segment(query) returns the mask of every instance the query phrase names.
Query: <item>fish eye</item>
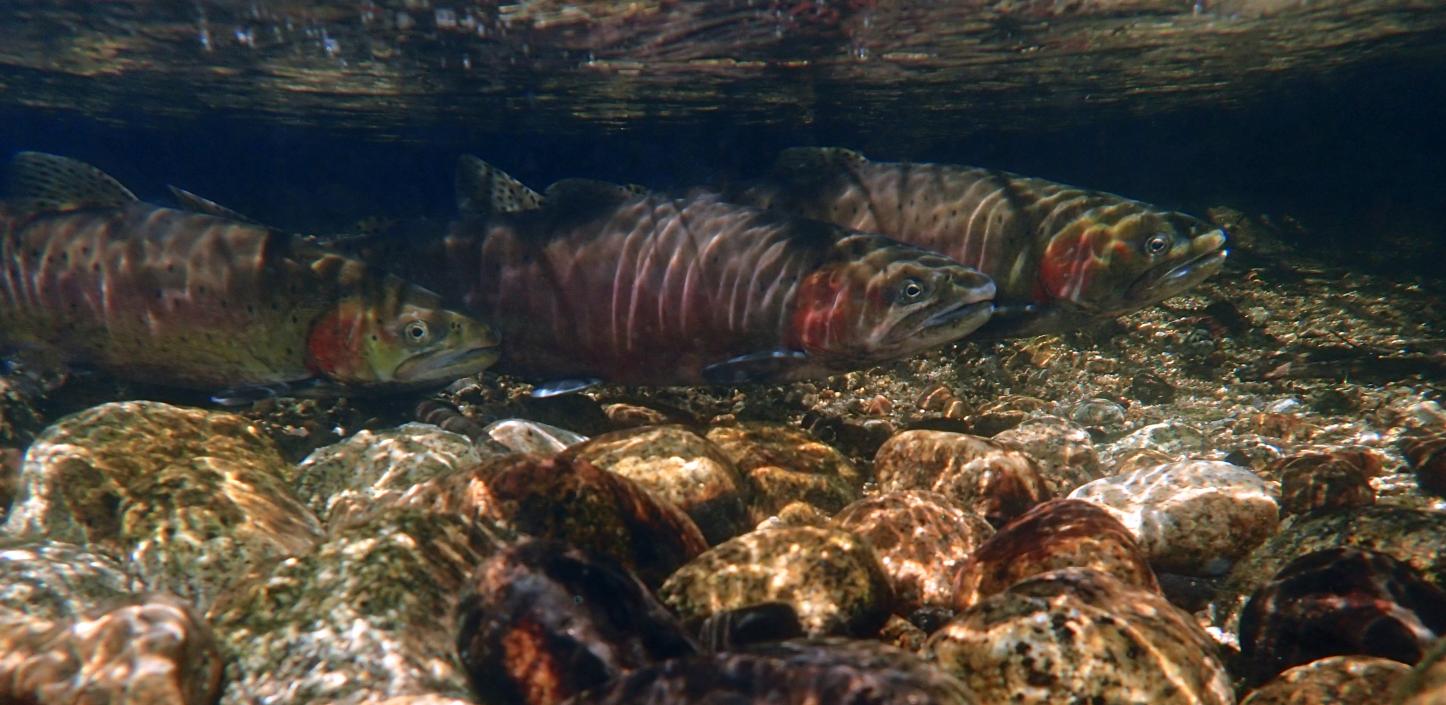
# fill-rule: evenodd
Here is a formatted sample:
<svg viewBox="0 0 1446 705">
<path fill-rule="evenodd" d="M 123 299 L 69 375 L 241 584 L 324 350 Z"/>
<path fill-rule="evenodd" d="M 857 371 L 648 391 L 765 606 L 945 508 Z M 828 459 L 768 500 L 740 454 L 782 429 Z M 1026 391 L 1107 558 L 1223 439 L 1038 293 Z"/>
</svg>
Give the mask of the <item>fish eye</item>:
<svg viewBox="0 0 1446 705">
<path fill-rule="evenodd" d="M 415 320 L 410 322 L 405 326 L 403 331 L 407 340 L 412 343 L 421 343 L 426 341 L 429 336 L 429 328 L 425 321 Z"/>
<path fill-rule="evenodd" d="M 913 277 L 904 280 L 900 286 L 898 291 L 900 300 L 906 302 L 918 301 L 927 291 L 923 282 Z"/>
<path fill-rule="evenodd" d="M 1164 253 L 1170 249 L 1173 239 L 1168 233 L 1157 233 L 1144 242 L 1144 249 L 1147 254 L 1152 255 L 1159 255 Z"/>
</svg>

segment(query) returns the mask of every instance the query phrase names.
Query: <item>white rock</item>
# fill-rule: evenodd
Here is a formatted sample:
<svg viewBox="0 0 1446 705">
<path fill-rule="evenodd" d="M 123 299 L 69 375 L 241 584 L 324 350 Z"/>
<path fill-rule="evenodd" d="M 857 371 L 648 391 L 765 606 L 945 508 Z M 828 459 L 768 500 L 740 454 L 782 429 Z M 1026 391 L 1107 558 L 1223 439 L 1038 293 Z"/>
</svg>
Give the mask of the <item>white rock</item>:
<svg viewBox="0 0 1446 705">
<path fill-rule="evenodd" d="M 1192 575 L 1216 575 L 1224 572 L 1230 565 L 1274 532 L 1279 521 L 1278 504 L 1269 484 L 1245 468 L 1221 461 L 1192 460 L 1163 464 L 1097 480 L 1076 489 L 1069 497 L 1097 503 L 1115 515 L 1135 536 L 1157 570 Z"/>
<path fill-rule="evenodd" d="M 542 455 L 552 455 L 568 447 L 589 440 L 588 436 L 547 424 L 529 420 L 513 418 L 500 420 L 489 424 L 484 430 L 491 439 L 515 452 Z"/>
</svg>

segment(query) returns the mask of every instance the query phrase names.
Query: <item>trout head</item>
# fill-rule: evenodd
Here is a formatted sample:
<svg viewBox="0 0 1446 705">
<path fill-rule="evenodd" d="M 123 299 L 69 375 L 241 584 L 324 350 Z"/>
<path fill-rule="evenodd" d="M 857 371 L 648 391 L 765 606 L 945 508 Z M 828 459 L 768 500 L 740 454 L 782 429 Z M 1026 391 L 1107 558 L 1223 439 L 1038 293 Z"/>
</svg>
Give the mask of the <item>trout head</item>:
<svg viewBox="0 0 1446 705">
<path fill-rule="evenodd" d="M 941 255 L 902 244 L 877 235 L 855 233 L 839 240 L 821 265 L 800 283 L 790 321 L 797 346 L 819 363 L 833 370 L 853 369 L 907 356 L 960 339 L 987 321 L 992 313 L 995 286 L 991 278 Z"/>
<path fill-rule="evenodd" d="M 375 289 L 359 291 L 344 297 L 314 321 L 308 334 L 308 367 L 318 375 L 347 386 L 380 389 L 402 389 L 438 386 L 484 370 L 498 359 L 498 336 L 491 326 L 444 307 L 436 294 L 388 275 Z"/>
<path fill-rule="evenodd" d="M 1041 255 L 1035 297 L 1036 303 L 1071 308 L 1089 318 L 1113 317 L 1148 306 L 1190 289 L 1220 269 L 1226 257 L 1224 230 L 1188 215 L 1155 210 L 1143 204 L 1122 200 L 1090 208 L 1049 236 Z"/>
</svg>

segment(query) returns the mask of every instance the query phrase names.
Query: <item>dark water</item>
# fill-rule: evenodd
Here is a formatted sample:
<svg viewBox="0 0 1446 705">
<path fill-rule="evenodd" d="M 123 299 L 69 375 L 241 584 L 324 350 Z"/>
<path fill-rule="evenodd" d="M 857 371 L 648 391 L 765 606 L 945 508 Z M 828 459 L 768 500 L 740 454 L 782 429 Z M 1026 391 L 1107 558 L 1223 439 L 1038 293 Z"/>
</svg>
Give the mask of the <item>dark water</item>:
<svg viewBox="0 0 1446 705">
<path fill-rule="evenodd" d="M 165 203 L 165 184 L 176 184 L 277 226 L 306 231 L 344 227 L 369 215 L 445 217 L 453 212 L 452 176 L 458 154 L 478 154 L 536 188 L 573 175 L 673 189 L 755 176 L 765 171 L 780 148 L 801 145 L 842 145 L 858 149 L 874 159 L 948 162 L 987 166 L 1128 195 L 1148 202 L 1197 213 L 1216 205 L 1295 219 L 1316 238 L 1320 254 L 1434 279 L 1446 245 L 1446 166 L 1440 156 L 1446 146 L 1446 65 L 1386 60 L 1323 76 L 1305 76 L 1267 97 L 1231 107 L 1200 107 L 1135 118 L 1078 112 L 1056 128 L 981 132 L 961 128 L 962 137 L 949 138 L 950 124 L 968 125 L 970 113 L 917 116 L 901 101 L 898 129 L 853 126 L 836 121 L 741 124 L 724 104 L 710 120 L 680 123 L 641 119 L 619 127 L 576 128 L 561 132 L 471 130 L 463 124 L 422 127 L 382 141 L 351 131 L 273 124 L 216 113 L 181 119 L 121 114 L 99 121 L 83 115 L 7 107 L 0 111 L 0 154 L 29 149 L 68 155 L 100 166 L 144 197 Z M 527 125 L 525 113 L 512 122 Z"/>
</svg>

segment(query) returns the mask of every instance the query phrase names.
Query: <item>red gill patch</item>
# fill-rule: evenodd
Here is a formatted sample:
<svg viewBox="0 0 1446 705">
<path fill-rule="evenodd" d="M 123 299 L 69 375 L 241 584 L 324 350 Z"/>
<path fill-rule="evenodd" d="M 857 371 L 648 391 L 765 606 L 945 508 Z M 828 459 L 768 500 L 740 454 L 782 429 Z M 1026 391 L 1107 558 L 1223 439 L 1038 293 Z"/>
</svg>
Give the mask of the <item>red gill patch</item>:
<svg viewBox="0 0 1446 705">
<path fill-rule="evenodd" d="M 362 325 L 365 315 L 356 304 L 343 303 L 333 308 L 314 322 L 308 334 L 306 366 L 315 374 L 335 379 L 353 379 L 361 364 L 364 331 Z"/>
<path fill-rule="evenodd" d="M 824 267 L 810 274 L 800 283 L 791 320 L 790 331 L 794 339 L 790 344 L 809 351 L 829 348 L 842 331 L 839 324 L 855 317 L 860 303 L 849 296 L 848 278 L 845 272 L 837 267 Z"/>
</svg>

